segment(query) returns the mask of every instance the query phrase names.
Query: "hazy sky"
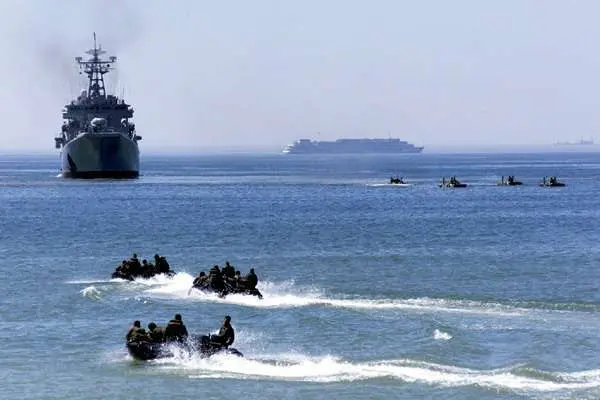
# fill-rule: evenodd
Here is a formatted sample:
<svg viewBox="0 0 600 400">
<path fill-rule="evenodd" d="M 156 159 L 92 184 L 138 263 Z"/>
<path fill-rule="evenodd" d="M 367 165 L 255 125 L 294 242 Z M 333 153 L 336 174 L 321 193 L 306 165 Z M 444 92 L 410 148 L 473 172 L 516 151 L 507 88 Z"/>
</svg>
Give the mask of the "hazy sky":
<svg viewBox="0 0 600 400">
<path fill-rule="evenodd" d="M 209 146 L 278 148 L 298 138 L 378 137 L 399 136 L 419 145 L 496 144 L 539 144 L 600 136 L 600 47 L 600 1 L 548 0 L 461 1 L 345 0 L 132 1 L 114 0 L 5 0 L 0 3 L 0 99 L 3 128 L 0 134 L 0 150 L 22 149 L 53 152 L 53 137 L 60 131 L 62 106 L 79 93 L 81 83 L 73 58 L 91 47 L 93 30 L 105 50 L 119 58 L 118 70 L 109 74 L 109 86 L 134 106 L 137 131 L 143 138 L 140 149 L 201 149 Z"/>
</svg>

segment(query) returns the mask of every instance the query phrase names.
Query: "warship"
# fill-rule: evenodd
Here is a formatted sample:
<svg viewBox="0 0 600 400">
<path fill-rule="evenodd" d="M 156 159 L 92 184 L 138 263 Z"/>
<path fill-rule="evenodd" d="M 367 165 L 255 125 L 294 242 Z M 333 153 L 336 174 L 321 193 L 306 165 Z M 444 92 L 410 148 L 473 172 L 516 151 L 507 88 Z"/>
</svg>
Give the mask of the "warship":
<svg viewBox="0 0 600 400">
<path fill-rule="evenodd" d="M 61 175 L 66 178 L 137 178 L 139 174 L 139 153 L 138 142 L 143 138 L 135 133 L 135 125 L 131 120 L 133 116 L 133 108 L 122 99 L 106 93 L 104 79 L 104 75 L 113 69 L 112 65 L 116 62 L 117 58 L 113 56 L 104 59 L 100 57 L 106 53 L 96 42 L 96 34 L 94 33 L 94 47 L 86 52 L 90 57 L 85 61 L 82 56 L 74 58 L 80 69 L 80 74 L 86 73 L 88 80 L 87 90 L 83 89 L 78 97 L 63 108 L 63 123 L 61 132 L 55 139 L 55 147 L 61 150 Z"/>
</svg>

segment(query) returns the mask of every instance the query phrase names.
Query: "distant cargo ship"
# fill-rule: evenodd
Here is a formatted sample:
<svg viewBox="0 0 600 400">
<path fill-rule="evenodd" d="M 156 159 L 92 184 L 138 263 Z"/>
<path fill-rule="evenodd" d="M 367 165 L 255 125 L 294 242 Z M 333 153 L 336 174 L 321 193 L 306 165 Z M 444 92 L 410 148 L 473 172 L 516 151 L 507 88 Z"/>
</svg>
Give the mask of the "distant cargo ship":
<svg viewBox="0 0 600 400">
<path fill-rule="evenodd" d="M 581 140 L 573 142 L 556 142 L 555 145 L 593 145 L 595 144 L 593 139 L 587 140 L 585 140 L 581 139 Z"/>
<path fill-rule="evenodd" d="M 425 147 L 419 147 L 397 138 L 391 138 L 385 139 L 381 138 L 367 139 L 340 139 L 333 141 L 319 141 L 307 139 L 300 139 L 291 144 L 285 146 L 282 152 L 286 154 L 378 154 L 421 153 Z"/>
</svg>

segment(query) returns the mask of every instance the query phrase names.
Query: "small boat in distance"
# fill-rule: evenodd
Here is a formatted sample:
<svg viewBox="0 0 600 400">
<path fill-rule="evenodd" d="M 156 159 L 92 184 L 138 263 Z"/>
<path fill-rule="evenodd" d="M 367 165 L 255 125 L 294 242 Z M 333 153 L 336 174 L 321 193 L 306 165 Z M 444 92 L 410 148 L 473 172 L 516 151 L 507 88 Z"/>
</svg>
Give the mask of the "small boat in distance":
<svg viewBox="0 0 600 400">
<path fill-rule="evenodd" d="M 408 184 L 403 180 L 403 177 L 390 177 L 390 184 L 400 185 L 404 185 Z"/>
<path fill-rule="evenodd" d="M 403 187 L 401 188 L 413 186 L 411 185 L 413 184 L 405 182 L 403 178 L 404 177 L 397 177 L 391 176 L 388 182 L 386 183 L 378 183 L 368 184 L 368 186 L 375 187 Z"/>
<path fill-rule="evenodd" d="M 497 184 L 500 186 L 515 186 L 522 185 L 522 182 L 518 181 L 514 179 L 514 176 L 502 176 L 500 181 Z"/>
<path fill-rule="evenodd" d="M 445 177 L 442 178 L 442 182 L 439 185 L 439 187 L 456 188 L 463 188 L 467 187 L 467 184 L 463 183 L 462 183 L 453 176 L 448 179 L 447 181 Z"/>
<path fill-rule="evenodd" d="M 544 187 L 563 187 L 567 185 L 564 183 L 558 182 L 556 176 L 553 176 L 548 178 L 544 177 L 543 178 L 543 179 L 539 186 Z"/>
</svg>

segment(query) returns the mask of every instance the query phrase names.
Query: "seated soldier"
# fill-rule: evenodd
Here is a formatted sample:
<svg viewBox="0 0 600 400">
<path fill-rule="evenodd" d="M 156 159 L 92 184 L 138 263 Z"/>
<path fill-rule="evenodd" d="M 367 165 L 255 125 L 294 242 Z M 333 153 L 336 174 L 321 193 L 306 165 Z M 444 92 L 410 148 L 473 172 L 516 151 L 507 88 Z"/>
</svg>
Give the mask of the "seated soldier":
<svg viewBox="0 0 600 400">
<path fill-rule="evenodd" d="M 135 320 L 133 326 L 129 330 L 126 336 L 127 343 L 136 342 L 140 342 L 149 340 L 149 337 L 146 332 L 144 328 L 141 328 L 141 324 L 139 320 Z"/>
<path fill-rule="evenodd" d="M 215 265 L 210 269 L 208 278 L 211 288 L 217 291 L 223 291 L 224 289 L 224 283 L 222 275 L 218 265 Z"/>
<path fill-rule="evenodd" d="M 205 273 L 204 271 L 201 271 L 198 276 L 194 279 L 193 284 L 194 287 L 204 287 L 207 283 L 208 278 Z"/>
<path fill-rule="evenodd" d="M 148 325 L 148 334 L 152 342 L 157 343 L 161 343 L 165 341 L 165 328 L 163 327 L 158 327 L 154 322 L 150 322 Z"/>
<path fill-rule="evenodd" d="M 152 272 L 152 265 L 148 263 L 146 259 L 143 259 L 142 262 L 140 270 L 140 275 L 145 278 L 148 278 L 153 276 Z"/>
<path fill-rule="evenodd" d="M 129 269 L 129 265 L 126 260 L 123 260 L 120 265 L 118 265 L 113 274 L 113 277 L 117 277 L 130 274 Z"/>
<path fill-rule="evenodd" d="M 234 267 L 230 265 L 229 261 L 226 261 L 225 265 L 221 271 L 223 275 L 227 278 L 231 279 L 234 277 L 235 273 L 235 269 Z"/>
<path fill-rule="evenodd" d="M 135 320 L 133 324 L 128 331 L 126 335 L 126 341 L 130 341 L 131 338 L 133 334 L 137 329 L 141 328 L 141 323 L 139 320 Z"/>
<path fill-rule="evenodd" d="M 186 340 L 188 335 L 187 329 L 183 323 L 181 314 L 176 314 L 172 320 L 170 320 L 165 328 L 165 332 L 164 336 L 166 342 L 177 341 L 182 342 Z"/>
<path fill-rule="evenodd" d="M 208 350 L 210 348 L 219 348 L 223 347 L 228 348 L 234 342 L 235 336 L 233 328 L 231 325 L 231 316 L 225 316 L 223 323 L 217 335 L 205 335 L 201 337 L 201 344 L 204 350 Z"/>
<path fill-rule="evenodd" d="M 159 256 L 158 254 L 154 254 L 155 264 L 160 274 L 161 273 L 169 273 L 170 271 L 170 266 L 164 256 Z"/>
<path fill-rule="evenodd" d="M 233 344 L 235 337 L 233 328 L 231 325 L 231 316 L 225 316 L 223 323 L 217 335 L 211 335 L 210 338 L 211 342 L 215 343 L 221 346 L 226 348 Z"/>
<path fill-rule="evenodd" d="M 141 268 L 141 264 L 138 258 L 136 253 L 134 253 L 132 258 L 128 260 L 129 269 L 131 275 L 136 275 L 140 274 Z"/>
</svg>

